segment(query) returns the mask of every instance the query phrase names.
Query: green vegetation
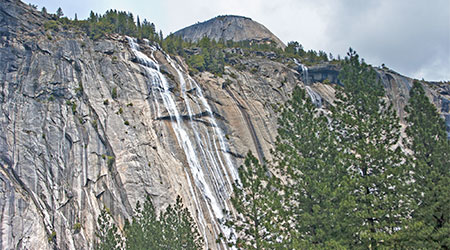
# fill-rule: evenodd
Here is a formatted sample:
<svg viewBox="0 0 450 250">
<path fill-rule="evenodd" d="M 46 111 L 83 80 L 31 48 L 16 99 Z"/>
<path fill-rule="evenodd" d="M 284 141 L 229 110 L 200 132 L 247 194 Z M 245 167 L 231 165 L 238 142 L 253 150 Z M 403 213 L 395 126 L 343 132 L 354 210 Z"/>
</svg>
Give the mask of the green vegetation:
<svg viewBox="0 0 450 250">
<path fill-rule="evenodd" d="M 71 102 L 69 99 L 68 101 L 67 99 L 66 104 L 71 106 L 72 113 L 75 114 L 77 109 L 77 105 L 74 100 L 74 102 Z"/>
<path fill-rule="evenodd" d="M 345 169 L 342 169 L 337 158 L 338 154 L 334 139 L 336 135 L 328 129 L 327 120 L 323 115 L 317 113 L 315 107 L 302 89 L 296 86 L 291 99 L 283 106 L 279 122 L 278 137 L 274 153 L 276 161 L 275 165 L 278 175 L 286 176 L 287 182 L 279 188 L 284 192 L 282 201 L 284 217 L 280 226 L 290 228 L 288 233 L 283 236 L 284 244 L 290 248 L 298 249 L 307 248 L 324 248 L 339 245 L 333 237 L 341 228 L 339 224 L 339 195 L 346 192 L 337 180 L 345 175 Z M 295 222 L 294 227 L 289 227 L 289 217 Z"/>
<path fill-rule="evenodd" d="M 292 58 L 296 58 L 302 62 L 304 64 L 308 66 L 315 64 L 331 61 L 339 61 L 337 60 L 333 60 L 333 58 L 331 54 L 330 55 L 330 59 L 327 55 L 326 52 L 322 51 L 318 51 L 310 50 L 306 51 L 304 50 L 302 45 L 295 41 L 290 41 L 284 51 L 280 54 L 285 57 Z"/>
<path fill-rule="evenodd" d="M 108 167 L 112 167 L 112 165 L 113 165 L 115 161 L 115 157 L 113 156 L 108 155 L 107 158 L 107 163 Z"/>
<path fill-rule="evenodd" d="M 96 235 L 99 240 L 96 246 L 96 250 L 119 250 L 123 249 L 123 241 L 116 225 L 114 222 L 108 209 L 106 209 L 101 211 L 101 213 L 97 221 L 97 228 Z"/>
<path fill-rule="evenodd" d="M 207 36 L 196 42 L 190 42 L 182 40 L 180 36 L 170 35 L 160 44 L 164 50 L 172 54 L 184 57 L 192 73 L 207 71 L 220 76 L 223 74 L 225 64 L 233 65 L 237 70 L 246 70 L 245 66 L 240 64 L 236 64 L 237 60 L 244 57 L 255 56 L 265 56 L 274 60 L 281 61 L 288 58 L 296 58 L 305 64 L 310 65 L 330 61 L 326 53 L 322 51 L 317 52 L 313 50 L 305 51 L 301 45 L 297 42 L 290 42 L 284 50 L 278 47 L 273 43 L 256 43 L 252 41 L 244 41 L 238 42 L 218 40 L 220 41 L 211 40 Z M 338 60 L 332 60 L 332 62 L 338 62 Z"/>
<path fill-rule="evenodd" d="M 113 87 L 111 93 L 111 97 L 114 99 L 116 99 L 118 95 L 117 92 L 117 88 L 115 87 Z"/>
<path fill-rule="evenodd" d="M 414 154 L 414 178 L 416 181 L 416 192 L 415 196 L 418 206 L 412 215 L 413 220 L 410 224 L 409 230 L 404 234 L 404 240 L 409 243 L 408 247 L 414 248 L 441 249 L 449 249 L 450 247 L 450 206 L 450 173 L 449 169 L 450 165 L 450 143 L 447 138 L 445 122 L 439 115 L 435 106 L 429 101 L 421 84 L 416 81 L 411 89 L 409 104 L 406 110 L 409 114 L 407 119 L 408 125 L 406 132 L 410 139 L 408 146 Z"/>
<path fill-rule="evenodd" d="M 247 249 L 272 249 L 278 246 L 276 234 L 279 228 L 275 228 L 272 223 L 280 216 L 275 208 L 279 205 L 280 198 L 276 192 L 273 192 L 276 183 L 272 183 L 276 179 L 268 177 L 268 169 L 264 166 L 260 165 L 257 159 L 249 152 L 245 161 L 245 165 L 240 167 L 239 173 L 242 185 L 234 188 L 235 195 L 232 199 L 233 207 L 243 216 L 237 221 L 229 221 L 227 225 L 234 228 L 237 234 L 242 235 L 235 243 L 236 247 Z"/>
<path fill-rule="evenodd" d="M 349 195 L 343 196 L 339 208 L 344 211 L 353 211 L 343 217 L 346 234 L 342 235 L 351 241 L 347 243 L 352 247 L 374 248 L 381 247 L 398 248 L 400 243 L 396 241 L 395 232 L 405 228 L 405 222 L 414 207 L 411 197 L 412 181 L 410 160 L 397 145 L 400 139 L 400 130 L 399 121 L 394 110 L 384 100 L 384 89 L 373 68 L 363 62 L 356 53 L 350 48 L 348 56 L 342 64 L 343 67 L 339 77 L 345 87 L 337 92 L 338 101 L 334 114 L 332 125 L 333 131 L 338 134 L 337 141 L 339 156 L 339 163 L 346 169 L 346 174 L 342 180 L 342 185 Z"/>
<path fill-rule="evenodd" d="M 225 63 L 224 58 L 224 54 L 222 50 L 224 47 L 223 43 L 219 43 L 206 37 L 202 38 L 198 43 L 192 43 L 184 41 L 179 36 L 169 35 L 162 43 L 162 48 L 172 54 L 176 54 L 185 57 L 186 61 L 189 65 L 190 69 L 193 73 L 207 71 L 217 75 L 222 75 L 224 71 L 224 67 Z"/>
<path fill-rule="evenodd" d="M 74 233 L 79 233 L 81 229 L 81 224 L 80 223 L 76 223 L 73 225 Z"/>
<path fill-rule="evenodd" d="M 55 240 L 56 238 L 56 233 L 57 232 L 53 231 L 52 232 L 48 237 L 48 241 L 51 242 Z"/>
<path fill-rule="evenodd" d="M 408 114 L 407 141 L 403 143 L 414 152 L 412 156 L 404 153 L 399 146 L 400 134 L 399 122 L 394 110 L 384 99 L 384 89 L 372 68 L 363 62 L 351 48 L 342 65 L 342 71 L 339 77 L 344 86 L 336 92 L 337 103 L 326 116 L 311 103 L 304 90 L 296 86 L 289 101 L 275 110 L 280 111 L 277 143 L 273 151 L 274 161 L 262 166 L 253 155 L 248 154 L 244 166 L 240 167 L 241 186 L 237 186 L 232 200 L 239 216 L 227 222 L 236 232 L 239 238 L 234 242 L 229 239 L 228 244 L 247 249 L 449 249 L 449 223 L 450 199 L 448 195 L 450 191 L 449 184 L 450 149 L 444 122 L 426 96 L 420 84 L 416 82 L 411 90 L 411 97 L 407 110 Z"/>
<path fill-rule="evenodd" d="M 273 60 L 281 61 L 287 58 L 296 58 L 306 65 L 311 65 L 332 60 L 332 54 L 329 59 L 327 55 L 324 51 L 317 52 L 313 50 L 305 51 L 301 45 L 297 42 L 290 42 L 285 49 L 278 48 L 274 42 L 267 42 L 243 41 L 237 42 L 221 40 L 217 41 L 204 37 L 197 42 L 183 41 L 180 36 L 170 35 L 164 40 L 161 32 L 157 33 L 154 24 L 145 19 L 141 22 L 138 15 L 135 22 L 133 14 L 125 11 L 110 10 L 102 15 L 95 13 L 91 11 L 89 18 L 85 20 L 70 19 L 63 16 L 63 11 L 59 8 L 57 13 L 48 15 L 53 19 L 45 23 L 44 27 L 46 31 L 52 31 L 77 30 L 86 34 L 93 40 L 99 39 L 109 34 L 118 34 L 136 37 L 140 39 L 147 39 L 152 42 L 160 44 L 163 49 L 173 55 L 178 55 L 185 58 L 192 74 L 199 72 L 207 71 L 219 76 L 224 73 L 224 67 L 226 63 L 234 66 L 238 69 L 245 70 L 245 65 L 235 64 L 239 58 L 251 56 L 265 56 Z M 51 34 L 47 34 L 49 40 L 52 40 Z M 118 58 L 113 57 L 113 63 Z"/>
<path fill-rule="evenodd" d="M 203 244 L 194 222 L 191 217 L 187 209 L 182 207 L 182 202 L 179 196 L 174 205 L 170 205 L 158 217 L 152 203 L 149 198 L 142 205 L 138 202 L 136 205 L 135 213 L 131 220 L 126 222 L 122 232 L 119 231 L 107 209 L 102 212 L 98 220 L 98 229 L 97 233 L 98 239 L 98 243 L 96 249 L 127 249 L 131 250 L 150 249 L 201 249 Z"/>
<path fill-rule="evenodd" d="M 93 119 L 91 123 L 94 129 L 97 130 L 98 128 L 98 123 L 96 119 Z"/>
<path fill-rule="evenodd" d="M 145 19 L 142 24 L 138 16 L 135 23 L 133 14 L 125 11 L 109 10 L 102 16 L 91 11 L 89 18 L 86 20 L 79 20 L 76 18 L 73 20 L 63 16 L 63 12 L 60 7 L 55 14 L 50 15 L 53 20 L 50 20 L 44 24 L 45 30 L 51 30 L 56 31 L 74 29 L 84 32 L 92 39 L 97 40 L 109 34 L 118 33 L 116 34 L 126 35 L 157 42 L 162 40 L 155 30 L 155 25 Z M 42 13 L 47 11 L 43 8 Z"/>
</svg>

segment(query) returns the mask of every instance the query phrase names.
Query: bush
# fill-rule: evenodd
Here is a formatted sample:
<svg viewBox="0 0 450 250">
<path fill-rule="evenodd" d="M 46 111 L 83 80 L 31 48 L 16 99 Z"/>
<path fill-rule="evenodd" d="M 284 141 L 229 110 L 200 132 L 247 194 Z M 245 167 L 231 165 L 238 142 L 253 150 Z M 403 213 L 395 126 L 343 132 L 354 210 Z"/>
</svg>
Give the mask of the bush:
<svg viewBox="0 0 450 250">
<path fill-rule="evenodd" d="M 115 161 L 115 157 L 113 156 L 107 156 L 107 163 L 108 167 L 112 167 L 112 165 L 113 165 Z"/>
<path fill-rule="evenodd" d="M 112 90 L 111 97 L 114 99 L 118 98 L 117 97 L 117 89 L 115 86 Z"/>
<path fill-rule="evenodd" d="M 58 32 L 59 30 L 59 24 L 58 22 L 54 20 L 51 20 L 49 21 L 44 24 L 44 28 L 46 31 L 51 30 Z"/>
<path fill-rule="evenodd" d="M 74 233 L 79 233 L 81 229 L 81 224 L 80 223 L 76 223 L 73 225 Z"/>
<path fill-rule="evenodd" d="M 51 242 L 56 239 L 56 233 L 57 232 L 53 231 L 52 232 L 48 237 L 48 241 Z"/>
</svg>

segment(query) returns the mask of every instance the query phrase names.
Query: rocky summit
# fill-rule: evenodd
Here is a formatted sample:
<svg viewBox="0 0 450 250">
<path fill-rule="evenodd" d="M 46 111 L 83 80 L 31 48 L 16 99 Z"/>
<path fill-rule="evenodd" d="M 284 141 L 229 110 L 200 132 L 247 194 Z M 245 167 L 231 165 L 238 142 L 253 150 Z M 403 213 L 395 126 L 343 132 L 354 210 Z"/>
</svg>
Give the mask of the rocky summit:
<svg viewBox="0 0 450 250">
<path fill-rule="evenodd" d="M 285 48 L 285 44 L 269 30 L 261 24 L 247 17 L 231 15 L 225 15 L 223 16 L 219 16 L 203 22 L 192 25 L 175 32 L 174 35 L 179 36 L 186 40 L 193 41 L 197 41 L 206 36 L 211 39 L 218 41 L 221 39 L 225 41 L 231 40 L 236 42 L 241 41 L 251 41 L 259 43 L 272 42 L 281 48 Z"/>
<path fill-rule="evenodd" d="M 341 94 L 347 83 L 348 61 L 331 60 L 316 53 L 308 54 L 294 44 L 285 45 L 264 26 L 244 17 L 222 16 L 182 29 L 174 34 L 192 42 L 182 47 L 176 37 L 161 38 L 150 23 L 131 25 L 134 18 L 125 12 L 110 11 L 103 15 L 94 15 L 87 20 L 73 20 L 44 11 L 16 0 L 1 0 L 0 9 L 0 249 L 104 249 L 133 244 L 132 240 L 120 241 L 138 231 L 127 222 L 139 223 L 136 206 L 150 200 L 155 208 L 146 214 L 153 214 L 153 230 L 144 237 L 156 237 L 152 247 L 163 249 L 190 249 L 269 248 L 296 249 L 331 246 L 338 248 L 359 248 L 393 247 L 387 239 L 374 242 L 363 239 L 344 241 L 354 236 L 372 234 L 372 228 L 362 233 L 353 231 L 327 245 L 317 245 L 323 235 L 341 235 L 324 231 L 309 239 L 317 223 L 330 219 L 317 227 L 327 230 L 341 228 L 343 232 L 373 226 L 378 238 L 405 231 L 402 222 L 387 229 L 377 226 L 392 220 L 413 218 L 422 204 L 433 204 L 433 216 L 440 211 L 432 199 L 422 203 L 405 202 L 415 195 L 392 194 L 397 185 L 414 185 L 414 181 L 394 182 L 378 193 L 379 185 L 392 180 L 399 181 L 397 169 L 376 179 L 390 164 L 375 172 L 373 167 L 405 153 L 408 157 L 417 151 L 410 143 L 418 139 L 411 134 L 432 131 L 436 126 L 413 130 L 409 114 L 426 114 L 408 109 L 412 89 L 422 88 L 438 121 L 440 132 L 450 129 L 450 85 L 446 83 L 419 82 L 389 69 L 356 64 L 371 74 L 368 78 L 376 82 L 379 89 L 364 96 L 366 89 L 358 90 L 367 106 L 357 111 L 378 110 L 373 114 L 347 124 L 352 117 L 338 112 L 350 112 L 360 101 L 347 106 L 342 96 L 352 97 L 352 92 Z M 447 170 L 435 175 L 425 191 L 428 197 L 438 197 L 446 192 L 430 193 L 448 173 L 448 151 L 442 145 L 424 155 L 433 155 L 431 160 L 418 163 L 409 173 L 421 173 L 419 166 L 446 166 Z M 354 221 L 351 227 L 333 224 L 351 220 L 361 212 L 355 206 L 367 201 L 366 192 L 374 197 L 382 193 L 375 206 L 366 205 L 365 210 L 378 209 L 368 221 L 389 219 L 380 223 Z M 378 157 L 373 161 L 368 156 L 369 176 L 377 182 L 361 192 L 351 189 L 365 174 L 354 170 L 365 158 L 360 155 L 372 154 Z M 274 42 L 273 47 L 211 43 L 207 47 L 194 43 L 205 36 L 215 40 Z M 187 213 L 192 220 L 170 217 L 180 203 Z M 403 200 L 397 208 L 405 214 L 397 214 L 386 208 L 396 196 Z M 326 204 L 341 205 L 346 208 L 338 212 L 320 211 Z M 393 166 L 402 166 L 421 159 L 418 153 L 414 158 L 399 159 Z M 386 122 L 379 117 L 393 109 L 398 118 Z M 304 134 L 286 133 L 282 128 L 303 129 Z M 197 230 L 200 238 L 193 246 L 187 243 Z M 375 131 L 359 136 L 357 132 L 349 133 L 341 129 Z M 303 115 L 300 122 L 286 122 L 281 118 L 293 119 L 298 113 Z M 299 111 L 285 108 L 300 100 Z M 294 153 L 276 164 L 289 149 Z M 293 168 L 280 170 L 280 165 L 292 163 Z M 390 104 L 392 109 L 376 110 L 384 104 Z M 379 129 L 393 120 L 396 124 L 386 129 Z M 373 122 L 359 126 L 347 125 L 365 121 Z M 369 151 L 357 149 L 368 144 L 372 146 Z M 389 139 L 391 144 L 370 144 Z M 443 136 L 439 133 L 430 137 L 432 141 Z M 292 135 L 295 141 L 290 144 L 287 135 Z M 410 211 L 409 204 L 420 204 Z M 385 208 L 390 217 L 379 212 Z M 119 20 L 131 20 L 125 26 Z M 110 222 L 101 224 L 108 215 Z M 250 150 L 256 157 L 246 156 Z M 304 146 L 303 152 L 294 148 Z M 252 166 L 260 168 L 252 173 Z M 295 239 L 306 239 L 301 244 Z M 399 129 L 396 135 L 388 134 Z"/>
</svg>

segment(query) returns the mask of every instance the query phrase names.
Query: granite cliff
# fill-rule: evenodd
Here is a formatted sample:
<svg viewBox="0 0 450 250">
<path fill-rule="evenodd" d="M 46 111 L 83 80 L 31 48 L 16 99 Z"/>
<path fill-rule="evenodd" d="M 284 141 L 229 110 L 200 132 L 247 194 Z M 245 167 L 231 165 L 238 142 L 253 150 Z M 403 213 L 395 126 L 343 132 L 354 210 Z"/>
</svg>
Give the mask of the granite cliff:
<svg viewBox="0 0 450 250">
<path fill-rule="evenodd" d="M 229 64 L 221 77 L 205 72 L 190 76 L 183 58 L 170 56 L 162 50 L 146 41 L 118 35 L 113 35 L 94 41 L 79 32 L 69 30 L 47 31 L 42 27 L 49 17 L 16 0 L 0 1 L 0 227 L 0 244 L 2 249 L 92 249 L 95 240 L 96 220 L 101 210 L 108 207 L 120 226 L 132 213 L 136 202 L 150 196 L 157 209 L 161 209 L 174 202 L 177 195 L 181 196 L 196 222 L 208 248 L 219 249 L 227 247 L 214 243 L 219 233 L 227 233 L 227 228 L 222 225 L 223 209 L 233 210 L 229 200 L 232 182 L 238 181 L 236 171 L 249 149 L 257 153 L 260 159 L 270 157 L 270 150 L 276 138 L 277 118 L 272 104 L 285 102 L 294 87 L 299 85 L 307 89 L 313 99 L 325 108 L 333 103 L 335 85 L 324 82 L 332 68 L 310 69 L 317 76 L 305 81 L 303 70 L 292 66 L 292 61 L 278 62 L 261 55 L 240 58 L 238 63 L 246 67 L 241 70 Z M 395 104 L 402 117 L 412 79 L 379 68 L 389 99 Z M 449 85 L 425 84 L 428 94 L 449 122 Z M 244 24 L 241 33 L 225 28 L 211 37 L 229 39 L 273 39 L 280 46 L 284 45 L 265 28 L 262 36 L 245 37 L 249 32 Z M 212 21 L 230 23 L 230 27 L 238 27 L 232 22 L 255 23 L 246 18 L 224 17 Z M 206 32 L 196 33 L 188 28 L 182 33 L 196 40 Z"/>
<path fill-rule="evenodd" d="M 247 40 L 258 43 L 268 43 L 272 42 L 281 48 L 285 47 L 284 43 L 270 31 L 265 27 L 257 22 L 247 17 L 228 15 L 223 16 L 219 16 L 203 22 L 192 25 L 175 32 L 174 35 L 179 36 L 186 40 L 197 41 L 205 36 L 209 38 L 217 41 L 221 39 L 225 41 L 231 40 L 235 42 L 243 41 Z"/>
</svg>

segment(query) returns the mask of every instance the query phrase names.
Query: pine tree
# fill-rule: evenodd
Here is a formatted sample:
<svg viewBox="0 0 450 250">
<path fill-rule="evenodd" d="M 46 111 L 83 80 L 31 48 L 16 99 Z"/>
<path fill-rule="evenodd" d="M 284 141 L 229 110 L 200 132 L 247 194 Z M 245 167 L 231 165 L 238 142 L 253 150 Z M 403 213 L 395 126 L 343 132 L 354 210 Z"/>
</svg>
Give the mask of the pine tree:
<svg viewBox="0 0 450 250">
<path fill-rule="evenodd" d="M 333 134 L 328 128 L 326 117 L 317 112 L 316 108 L 307 97 L 304 90 L 296 87 L 293 92 L 291 99 L 285 104 L 279 119 L 278 135 L 275 151 L 275 156 L 279 173 L 286 180 L 284 184 L 284 212 L 285 218 L 283 227 L 289 229 L 288 238 L 289 248 L 303 249 L 310 248 L 339 247 L 338 238 L 343 236 L 338 235 L 341 229 L 340 220 L 336 217 L 339 213 L 336 206 L 339 202 L 341 189 L 339 180 L 345 173 L 336 162 L 337 152 Z"/>
<path fill-rule="evenodd" d="M 161 244 L 162 236 L 162 228 L 161 224 L 157 219 L 156 213 L 152 203 L 148 197 L 143 206 L 137 201 L 135 212 L 131 220 L 126 222 L 124 229 L 126 238 L 126 248 L 129 250 L 136 250 L 148 248 L 152 247 L 157 248 Z"/>
<path fill-rule="evenodd" d="M 160 219 L 162 226 L 162 235 L 163 242 L 161 245 L 161 249 L 201 249 L 202 245 L 202 239 L 199 234 L 194 222 L 187 208 L 183 208 L 181 199 L 178 195 L 176 202 L 173 206 L 169 205 L 165 212 L 161 214 Z"/>
<path fill-rule="evenodd" d="M 410 97 L 408 106 L 406 110 L 408 114 L 407 120 L 408 124 L 406 131 L 410 141 L 409 146 L 412 151 L 415 158 L 414 178 L 417 190 L 416 197 L 418 201 L 419 205 L 417 209 L 413 214 L 413 223 L 411 223 L 409 233 L 406 237 L 411 246 L 420 246 L 423 248 L 438 249 L 439 248 L 446 249 L 450 248 L 450 154 L 450 144 L 447 138 L 446 127 L 444 121 L 439 115 L 435 107 L 429 100 L 421 84 L 416 80 L 410 92 Z"/>
<path fill-rule="evenodd" d="M 98 219 L 98 224 L 96 233 L 98 240 L 96 247 L 97 250 L 118 250 L 123 249 L 123 242 L 120 234 L 118 229 L 113 220 L 110 214 L 108 209 L 104 209 L 101 213 Z"/>
<path fill-rule="evenodd" d="M 61 18 L 64 14 L 61 7 L 60 6 L 57 10 L 56 14 L 58 18 Z"/>
<path fill-rule="evenodd" d="M 405 228 L 405 221 L 411 210 L 411 177 L 409 173 L 409 160 L 398 146 L 400 133 L 399 128 L 399 122 L 394 110 L 384 99 L 384 90 L 373 69 L 362 61 L 356 53 L 350 48 L 339 77 L 344 87 L 337 94 L 336 108 L 332 109 L 333 115 L 332 128 L 338 135 L 340 162 L 346 168 L 347 176 L 341 182 L 342 186 L 346 189 L 345 196 L 340 205 L 342 221 L 347 225 L 344 230 L 344 236 L 351 240 L 350 247 L 374 248 L 385 246 L 395 247 L 396 243 L 394 233 Z"/>
<path fill-rule="evenodd" d="M 156 211 L 149 197 L 142 205 L 138 202 L 133 216 L 130 221 L 126 221 L 123 231 L 123 240 L 116 225 L 109 214 L 108 210 L 104 210 L 99 217 L 98 222 L 98 230 L 97 235 L 99 242 L 96 249 L 106 250 L 107 249 L 126 249 L 130 250 L 151 249 L 176 249 L 201 249 L 203 242 L 195 224 L 187 209 L 183 208 L 181 198 L 177 196 L 177 201 L 173 206 L 169 205 L 165 211 L 157 219 Z"/>
<path fill-rule="evenodd" d="M 229 238 L 230 245 L 234 245 L 240 249 L 272 249 L 281 247 L 280 241 L 282 237 L 279 226 L 280 218 L 279 210 L 280 204 L 280 200 L 276 186 L 276 179 L 268 172 L 268 168 L 260 164 L 250 151 L 246 157 L 244 166 L 239 167 L 239 174 L 242 185 L 234 187 L 234 195 L 231 200 L 235 209 L 238 213 L 238 217 L 233 221 L 228 221 L 227 225 L 233 228 L 236 234 L 237 238 L 235 242 Z"/>
</svg>

